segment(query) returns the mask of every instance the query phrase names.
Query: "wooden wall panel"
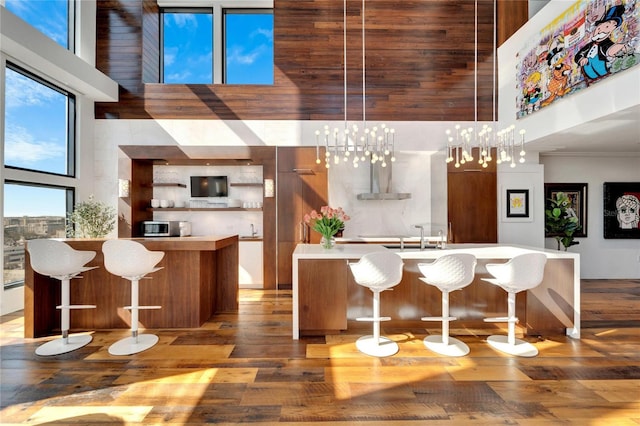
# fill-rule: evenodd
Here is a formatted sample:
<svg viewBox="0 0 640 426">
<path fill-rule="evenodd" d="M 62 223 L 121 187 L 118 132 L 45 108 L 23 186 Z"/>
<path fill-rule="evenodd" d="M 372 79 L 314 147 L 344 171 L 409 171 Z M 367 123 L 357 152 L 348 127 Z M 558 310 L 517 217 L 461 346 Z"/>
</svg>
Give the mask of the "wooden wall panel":
<svg viewBox="0 0 640 426">
<path fill-rule="evenodd" d="M 119 103 L 96 103 L 96 118 L 285 119 L 314 120 L 339 120 L 343 119 L 343 70 L 342 3 L 334 0 L 274 0 L 274 85 L 166 85 L 153 83 L 159 81 L 159 29 L 158 8 L 155 0 L 97 0 L 97 67 L 118 82 L 121 86 Z M 368 120 L 409 121 L 474 120 L 474 0 L 433 0 L 409 1 L 375 0 L 366 3 L 366 111 Z M 492 120 L 493 21 L 494 5 L 492 0 L 478 0 L 478 119 Z M 361 1 L 348 0 L 348 68 L 348 116 L 356 121 L 362 114 Z M 504 14 L 502 34 L 512 33 L 519 14 L 527 14 L 520 9 Z"/>
<path fill-rule="evenodd" d="M 493 161 L 487 163 L 488 167 L 484 168 L 478 164 L 479 148 L 473 148 L 472 152 L 475 160 L 461 165 L 457 169 L 452 162 L 448 164 L 447 177 L 447 208 L 449 232 L 448 238 L 451 243 L 497 243 L 497 165 L 495 159 L 497 155 L 494 148 L 492 153 Z"/>
<path fill-rule="evenodd" d="M 497 0 L 497 20 L 498 24 L 497 29 L 497 41 L 499 46 L 518 30 L 523 25 L 528 21 L 528 0 Z"/>
<path fill-rule="evenodd" d="M 143 71 L 142 80 L 145 83 L 156 83 L 160 81 L 160 29 L 159 8 L 155 0 L 144 0 L 142 13 L 143 23 L 142 32 L 143 30 L 142 73 Z"/>
</svg>

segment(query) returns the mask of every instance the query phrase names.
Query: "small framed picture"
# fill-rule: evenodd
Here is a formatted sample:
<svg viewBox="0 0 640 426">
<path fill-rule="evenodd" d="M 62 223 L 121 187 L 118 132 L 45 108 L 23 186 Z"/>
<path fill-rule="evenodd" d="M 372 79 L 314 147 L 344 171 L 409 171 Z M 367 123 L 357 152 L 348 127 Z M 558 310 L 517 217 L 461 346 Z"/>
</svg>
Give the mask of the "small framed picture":
<svg viewBox="0 0 640 426">
<path fill-rule="evenodd" d="M 529 189 L 506 189 L 506 218 L 529 218 Z"/>
<path fill-rule="evenodd" d="M 603 187 L 604 209 L 604 239 L 640 239 L 640 182 L 604 182 Z"/>
</svg>

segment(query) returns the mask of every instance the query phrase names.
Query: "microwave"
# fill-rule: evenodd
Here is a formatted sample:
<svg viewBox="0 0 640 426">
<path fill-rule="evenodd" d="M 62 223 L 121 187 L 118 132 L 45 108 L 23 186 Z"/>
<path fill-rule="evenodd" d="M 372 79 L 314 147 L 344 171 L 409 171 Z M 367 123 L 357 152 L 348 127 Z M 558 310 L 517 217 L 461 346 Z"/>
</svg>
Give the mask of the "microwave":
<svg viewBox="0 0 640 426">
<path fill-rule="evenodd" d="M 159 237 L 180 236 L 180 221 L 143 221 L 141 224 L 141 232 L 144 237 Z"/>
</svg>

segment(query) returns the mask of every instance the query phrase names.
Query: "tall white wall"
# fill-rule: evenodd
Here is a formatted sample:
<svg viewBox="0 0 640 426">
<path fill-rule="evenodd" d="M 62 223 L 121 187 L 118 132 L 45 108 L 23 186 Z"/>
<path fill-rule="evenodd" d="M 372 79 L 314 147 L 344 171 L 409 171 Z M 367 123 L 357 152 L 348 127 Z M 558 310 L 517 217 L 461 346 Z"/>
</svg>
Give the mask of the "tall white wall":
<svg viewBox="0 0 640 426">
<path fill-rule="evenodd" d="M 539 164 L 524 164 L 512 169 L 508 167 L 500 167 L 498 171 L 498 242 L 502 244 L 515 244 L 541 248 L 544 247 L 544 185 L 543 166 Z M 506 193 L 507 189 L 516 190 L 528 190 L 529 198 L 529 217 L 523 218 L 507 217 L 507 202 Z"/>
<path fill-rule="evenodd" d="M 545 183 L 588 183 L 587 206 L 587 238 L 578 238 L 579 244 L 571 247 L 569 251 L 581 253 L 581 278 L 603 279 L 607 278 L 640 279 L 640 239 L 603 239 L 603 182 L 640 182 L 640 157 L 626 156 L 622 157 L 610 156 L 557 156 L 541 156 L 540 160 L 544 167 Z M 545 245 L 549 248 L 555 248 L 555 240 L 548 238 Z"/>
<path fill-rule="evenodd" d="M 531 141 L 547 137 L 550 144 L 562 145 L 561 132 L 640 104 L 640 66 L 618 73 L 597 84 L 555 102 L 551 105 L 520 120 L 516 120 L 516 75 L 517 55 L 522 48 L 538 36 L 540 29 L 546 26 L 574 3 L 562 0 L 551 0 L 533 16 L 527 23 L 499 48 L 498 54 L 499 72 L 499 116 L 501 128 L 511 124 L 526 130 L 526 140 Z M 603 209 L 602 184 L 606 181 L 640 181 L 640 152 L 618 157 L 605 153 L 589 156 L 578 154 L 553 155 L 541 152 L 538 161 L 544 168 L 544 183 L 588 183 L 588 236 L 577 240 L 581 243 L 568 249 L 581 254 L 581 277 L 586 278 L 640 278 L 640 240 L 604 240 L 603 235 Z M 500 242 L 519 241 L 531 232 L 530 236 L 537 239 L 544 235 L 544 222 L 524 227 L 518 224 L 499 222 Z M 546 239 L 544 243 L 548 248 L 556 249 L 555 239 Z M 510 182 L 510 177 L 499 174 L 499 182 Z M 534 214 L 543 214 L 543 210 L 536 207 Z"/>
</svg>

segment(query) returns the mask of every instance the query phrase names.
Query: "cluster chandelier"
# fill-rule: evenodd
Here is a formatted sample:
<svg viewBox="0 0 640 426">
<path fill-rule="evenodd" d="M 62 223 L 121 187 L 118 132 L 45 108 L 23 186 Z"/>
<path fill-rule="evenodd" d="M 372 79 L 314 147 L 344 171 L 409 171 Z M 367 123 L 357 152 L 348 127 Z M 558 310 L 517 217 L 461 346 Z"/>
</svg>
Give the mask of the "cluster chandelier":
<svg viewBox="0 0 640 426">
<path fill-rule="evenodd" d="M 515 124 L 499 131 L 494 131 L 491 125 L 483 124 L 481 130 L 478 132 L 478 107 L 477 102 L 478 92 L 478 1 L 475 2 L 474 79 L 474 127 L 463 128 L 459 125 L 455 125 L 455 136 L 450 129 L 446 129 L 447 141 L 447 163 L 454 162 L 456 169 L 467 162 L 474 161 L 473 151 L 476 147 L 479 154 L 478 163 L 484 168 L 488 167 L 488 162 L 493 161 L 492 152 L 494 148 L 497 156 L 495 160 L 497 164 L 509 163 L 512 168 L 516 166 L 516 150 L 519 145 L 519 162 L 524 163 L 526 153 L 524 149 L 524 138 L 525 130 L 519 130 L 519 140 L 517 142 Z M 496 0 L 493 1 L 493 63 L 492 86 L 493 115 L 492 120 L 494 128 L 496 124 L 495 86 L 496 70 Z"/>
<path fill-rule="evenodd" d="M 332 163 L 336 165 L 351 161 L 353 167 L 357 168 L 361 162 L 370 161 L 371 165 L 379 162 L 382 167 L 387 167 L 387 161 L 395 161 L 394 151 L 395 147 L 395 130 L 383 124 L 368 129 L 366 119 L 366 68 L 365 29 L 365 0 L 362 1 L 362 122 L 361 128 L 356 124 L 349 125 L 347 117 L 347 0 L 343 0 L 343 51 L 344 63 L 343 67 L 344 91 L 344 124 L 343 129 L 336 127 L 331 130 L 329 125 L 325 125 L 323 129 L 315 131 L 316 143 L 316 163 L 320 165 L 319 147 L 324 144 L 325 150 L 325 167 L 330 168 Z"/>
</svg>

